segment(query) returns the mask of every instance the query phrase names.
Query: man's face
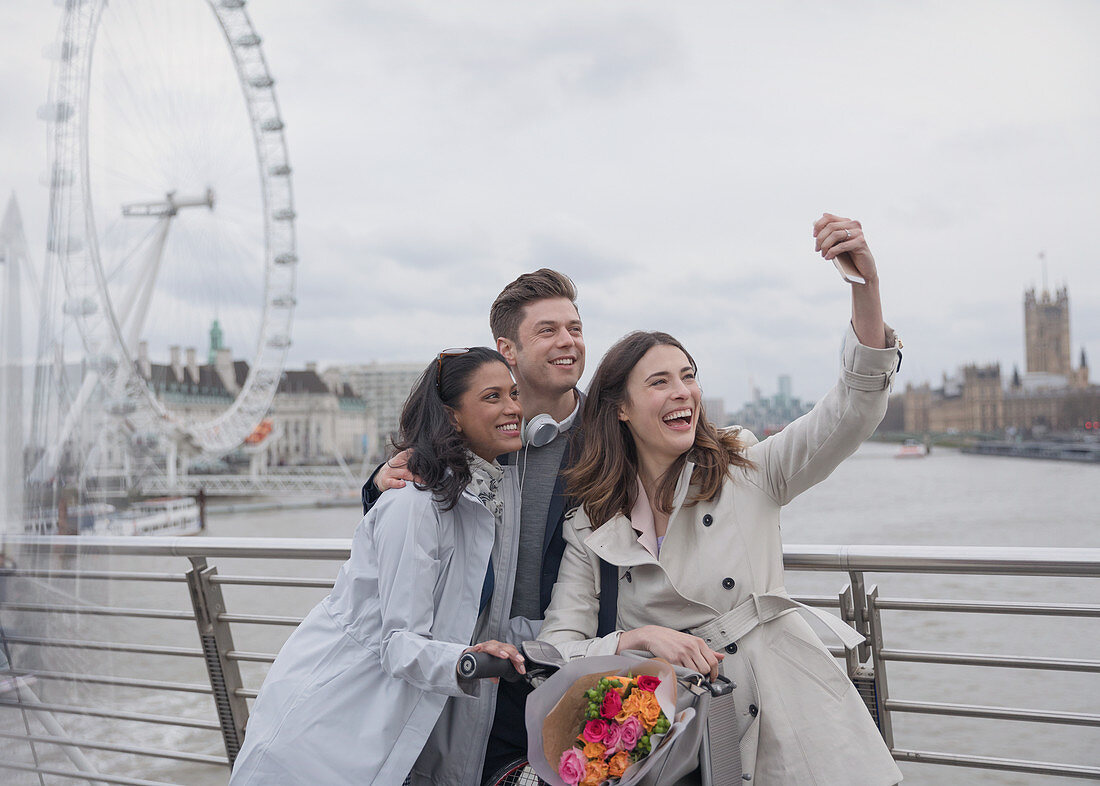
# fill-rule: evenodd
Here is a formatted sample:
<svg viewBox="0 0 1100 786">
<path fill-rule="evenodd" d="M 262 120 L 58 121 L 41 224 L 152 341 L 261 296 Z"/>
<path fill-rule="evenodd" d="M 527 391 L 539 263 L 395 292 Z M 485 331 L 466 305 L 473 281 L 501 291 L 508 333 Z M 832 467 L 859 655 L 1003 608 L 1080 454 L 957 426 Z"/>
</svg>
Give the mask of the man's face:
<svg viewBox="0 0 1100 786">
<path fill-rule="evenodd" d="M 552 298 L 533 302 L 527 306 L 518 330 L 518 343 L 502 339 L 498 341 L 499 348 L 515 371 L 520 387 L 521 399 L 526 391 L 536 396 L 545 397 L 563 394 L 576 386 L 584 370 L 585 352 L 581 320 L 575 306 L 566 298 Z"/>
</svg>

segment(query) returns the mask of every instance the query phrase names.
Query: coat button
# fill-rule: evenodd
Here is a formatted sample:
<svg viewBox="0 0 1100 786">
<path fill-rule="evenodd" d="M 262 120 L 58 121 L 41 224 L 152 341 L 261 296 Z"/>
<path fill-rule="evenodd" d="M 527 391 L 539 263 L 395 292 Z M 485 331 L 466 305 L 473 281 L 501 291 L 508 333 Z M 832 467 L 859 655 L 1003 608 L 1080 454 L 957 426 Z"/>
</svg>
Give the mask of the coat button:
<svg viewBox="0 0 1100 786">
<path fill-rule="evenodd" d="M 758 714 L 758 707 L 754 704 L 749 704 L 749 713 L 752 717 L 756 717 Z"/>
<path fill-rule="evenodd" d="M 735 654 L 737 651 L 737 644 L 734 642 L 732 642 L 724 647 L 725 651 L 729 654 Z"/>
<path fill-rule="evenodd" d="M 710 514 L 705 514 L 702 519 L 703 525 L 707 527 L 711 526 L 713 522 L 713 516 Z"/>
<path fill-rule="evenodd" d="M 632 582 L 632 577 L 630 571 L 628 570 L 624 575 L 624 577 L 628 583 Z"/>
<path fill-rule="evenodd" d="M 732 590 L 735 586 L 735 579 L 727 577 L 722 580 L 722 586 L 727 590 Z"/>
</svg>

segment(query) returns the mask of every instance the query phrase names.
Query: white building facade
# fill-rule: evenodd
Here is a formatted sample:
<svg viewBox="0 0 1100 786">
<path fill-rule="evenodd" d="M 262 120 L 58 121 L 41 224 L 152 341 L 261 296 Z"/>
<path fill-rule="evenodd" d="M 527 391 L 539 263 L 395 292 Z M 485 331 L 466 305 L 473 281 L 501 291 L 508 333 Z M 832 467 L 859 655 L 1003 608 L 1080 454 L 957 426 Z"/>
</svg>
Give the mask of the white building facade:
<svg viewBox="0 0 1100 786">
<path fill-rule="evenodd" d="M 376 422 L 378 439 L 374 444 L 375 451 L 370 458 L 381 460 L 387 456 L 393 439 L 398 432 L 401 412 L 405 402 L 425 368 L 423 364 L 397 363 L 370 363 L 372 364 L 329 367 L 323 374 L 323 379 L 330 389 L 342 389 L 346 385 L 364 404 L 366 410 L 373 414 Z"/>
<path fill-rule="evenodd" d="M 262 450 L 263 465 L 270 466 L 322 465 L 343 461 L 360 462 L 377 452 L 378 437 L 375 418 L 364 403 L 348 386 L 330 387 L 320 377 L 314 364 L 307 364 L 306 369 L 284 371 L 266 420 L 268 435 L 256 445 L 242 448 L 247 454 Z M 177 347 L 171 348 L 169 365 L 150 364 L 143 342 L 137 360 L 140 371 L 166 408 L 185 419 L 209 419 L 228 408 L 247 378 L 249 367 L 247 361 L 231 360 L 229 348 L 217 348 L 213 363 L 198 364 L 196 350 L 188 348 L 183 359 Z"/>
</svg>

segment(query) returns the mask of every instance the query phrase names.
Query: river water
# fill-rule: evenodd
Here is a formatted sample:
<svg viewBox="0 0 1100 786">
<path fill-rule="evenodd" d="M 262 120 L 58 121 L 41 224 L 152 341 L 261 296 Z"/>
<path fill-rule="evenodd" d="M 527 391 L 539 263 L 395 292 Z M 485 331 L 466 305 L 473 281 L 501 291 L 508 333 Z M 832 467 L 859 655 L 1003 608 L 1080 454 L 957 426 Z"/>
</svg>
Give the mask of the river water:
<svg viewBox="0 0 1100 786">
<path fill-rule="evenodd" d="M 784 541 L 789 544 L 996 545 L 1034 547 L 1100 547 L 1100 467 L 1018 459 L 969 456 L 941 448 L 925 459 L 895 459 L 896 446 L 867 444 L 828 480 L 793 502 L 783 514 Z M 883 628 L 887 648 L 1088 659 L 1095 660 L 1100 649 L 1100 620 L 884 611 Z M 1100 675 L 892 663 L 886 664 L 890 696 L 895 699 L 1094 713 L 1100 712 Z M 894 736 L 896 748 L 1100 765 L 1100 729 L 1077 729 L 1050 724 L 981 720 L 894 713 Z M 881 597 L 1100 603 L 1100 583 L 1083 579 L 904 575 L 868 575 L 867 584 L 879 584 Z M 210 515 L 209 536 L 349 538 L 359 518 L 357 509 L 346 507 Z M 187 693 L 63 684 L 44 680 L 36 687 L 43 699 L 120 707 L 128 711 L 214 720 L 211 698 Z M 80 653 L 58 650 L 38 667 L 196 683 L 206 681 L 200 659 L 179 657 L 141 658 L 125 653 Z M 106 727 L 113 742 L 214 755 L 225 753 L 216 732 L 58 715 L 71 736 L 103 739 Z M 62 617 L 52 635 L 69 637 L 196 647 L 193 622 Z M 185 585 L 136 582 L 54 581 L 44 596 L 62 602 L 59 592 L 126 607 L 189 609 Z M 225 784 L 225 771 L 201 764 L 145 759 L 93 750 L 90 758 L 105 771 L 151 780 L 193 784 Z M 228 611 L 275 615 L 303 615 L 325 591 L 229 587 L 225 587 Z M 911 784 L 1057 784 L 1070 780 L 906 762 L 901 768 Z M 332 562 L 270 562 L 260 565 L 224 560 L 216 561 L 222 575 L 257 573 L 331 578 L 339 566 Z M 274 653 L 291 629 L 237 624 L 233 631 L 237 650 Z M 848 581 L 843 574 L 787 572 L 791 594 L 836 595 Z M 84 558 L 79 564 L 90 569 L 181 571 L 187 567 L 182 559 Z M 267 666 L 243 663 L 245 686 L 258 687 Z M 21 719 L 0 712 L 3 730 L 20 729 Z M 39 783 L 36 777 L 16 775 L 12 783 Z"/>
</svg>

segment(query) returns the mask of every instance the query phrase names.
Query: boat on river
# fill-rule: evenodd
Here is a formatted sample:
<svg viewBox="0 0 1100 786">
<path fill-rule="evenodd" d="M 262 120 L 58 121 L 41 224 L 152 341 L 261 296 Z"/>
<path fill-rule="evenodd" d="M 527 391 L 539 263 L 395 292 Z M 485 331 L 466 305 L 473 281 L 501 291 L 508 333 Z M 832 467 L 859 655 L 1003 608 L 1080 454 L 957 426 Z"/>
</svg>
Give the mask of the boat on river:
<svg viewBox="0 0 1100 786">
<path fill-rule="evenodd" d="M 119 510 L 113 505 L 106 503 L 91 503 L 69 507 L 66 512 L 67 529 L 69 533 L 82 535 L 127 536 L 185 536 L 197 534 L 202 528 L 202 510 L 196 498 L 189 497 L 164 497 L 140 501 L 123 510 Z M 57 535 L 58 515 L 38 517 L 25 523 L 24 530 L 27 535 Z"/>
<path fill-rule="evenodd" d="M 928 446 L 925 444 L 913 439 L 907 439 L 902 445 L 896 455 L 897 458 L 916 458 L 928 456 L 929 451 Z"/>
<path fill-rule="evenodd" d="M 165 497 L 139 502 L 126 510 L 96 521 L 93 533 L 97 535 L 162 536 L 184 536 L 196 534 L 202 530 L 201 511 L 198 503 L 194 497 Z"/>
<path fill-rule="evenodd" d="M 1100 442 L 1045 440 L 1007 441 L 990 441 L 978 442 L 961 448 L 963 453 L 983 455 L 1090 463 L 1100 463 Z"/>
<path fill-rule="evenodd" d="M 65 517 L 69 533 L 89 533 L 93 532 L 106 523 L 109 517 L 117 513 L 116 506 L 107 503 L 97 502 L 66 507 Z M 26 519 L 23 524 L 24 532 L 29 535 L 47 535 L 58 534 L 58 525 L 59 517 L 56 511 L 51 515 L 41 515 Z"/>
</svg>

